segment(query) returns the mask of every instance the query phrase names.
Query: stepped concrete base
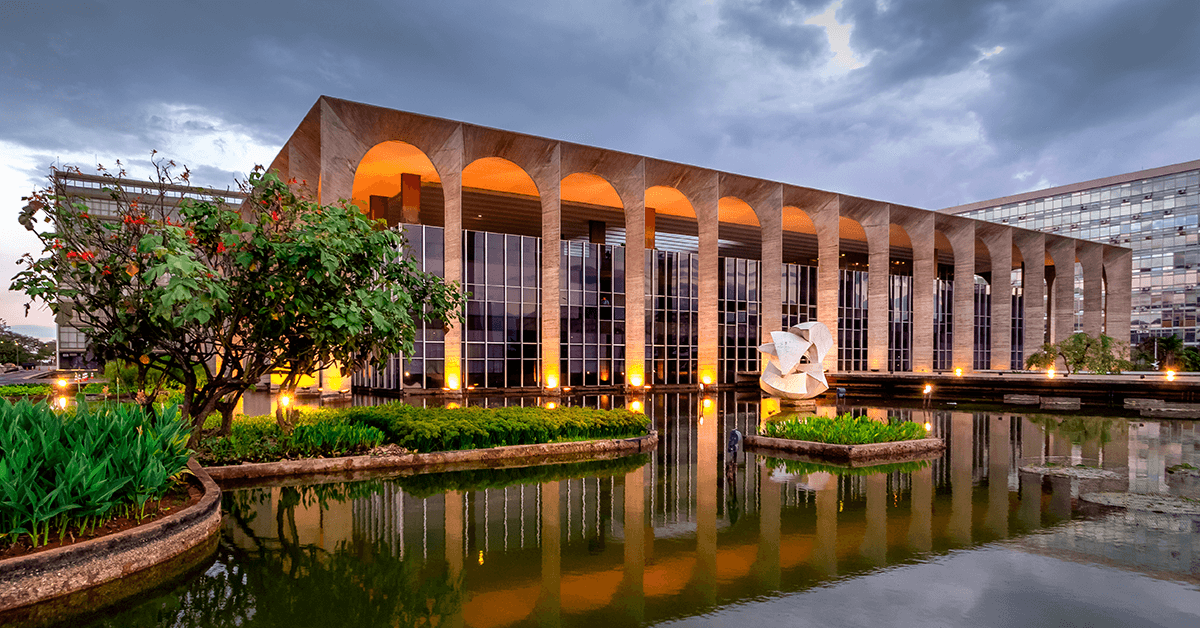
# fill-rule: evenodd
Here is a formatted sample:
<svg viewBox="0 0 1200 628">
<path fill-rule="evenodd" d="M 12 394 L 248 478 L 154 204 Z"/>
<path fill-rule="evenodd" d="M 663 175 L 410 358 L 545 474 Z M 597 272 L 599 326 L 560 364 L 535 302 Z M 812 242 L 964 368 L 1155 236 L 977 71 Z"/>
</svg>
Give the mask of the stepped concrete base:
<svg viewBox="0 0 1200 628">
<path fill-rule="evenodd" d="M 1187 404 L 1175 403 L 1169 404 L 1165 403 L 1157 406 L 1144 407 L 1140 409 L 1141 416 L 1149 418 L 1172 419 L 1190 419 L 1188 420 L 1200 419 L 1200 404 Z"/>
<path fill-rule="evenodd" d="M 1015 405 L 1039 405 L 1041 399 L 1039 395 L 1016 394 L 1005 394 L 1002 401 L 1006 404 Z"/>
<path fill-rule="evenodd" d="M 1040 409 L 1045 410 L 1058 410 L 1062 411 L 1079 410 L 1081 405 L 1081 398 L 1065 397 L 1040 397 Z"/>
</svg>

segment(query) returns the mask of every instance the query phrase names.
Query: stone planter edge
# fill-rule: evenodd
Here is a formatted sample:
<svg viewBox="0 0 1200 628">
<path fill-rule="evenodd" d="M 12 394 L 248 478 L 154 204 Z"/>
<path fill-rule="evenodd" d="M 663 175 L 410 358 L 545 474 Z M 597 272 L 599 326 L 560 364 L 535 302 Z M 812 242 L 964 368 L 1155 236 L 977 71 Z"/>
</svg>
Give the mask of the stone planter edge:
<svg viewBox="0 0 1200 628">
<path fill-rule="evenodd" d="M 204 492 L 199 502 L 192 506 L 147 524 L 120 532 L 45 551 L 0 561 L 0 613 L 29 606 L 103 585 L 170 561 L 209 541 L 219 531 L 221 520 L 221 496 L 219 487 L 193 458 L 187 466 Z"/>
<path fill-rule="evenodd" d="M 890 458 L 903 458 L 922 453 L 940 451 L 946 447 L 944 441 L 939 438 L 933 438 L 872 444 L 846 445 L 765 437 L 754 435 L 748 435 L 744 439 L 747 449 L 779 451 L 788 452 L 835 461 L 856 462 L 871 460 L 886 460 Z"/>
</svg>

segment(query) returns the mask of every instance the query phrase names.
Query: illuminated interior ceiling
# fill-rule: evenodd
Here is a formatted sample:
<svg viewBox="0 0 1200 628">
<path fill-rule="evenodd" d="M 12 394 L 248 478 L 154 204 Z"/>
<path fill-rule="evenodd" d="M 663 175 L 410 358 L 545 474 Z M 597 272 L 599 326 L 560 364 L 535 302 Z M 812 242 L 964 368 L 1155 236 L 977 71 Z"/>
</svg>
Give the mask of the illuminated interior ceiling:
<svg viewBox="0 0 1200 628">
<path fill-rule="evenodd" d="M 1023 257 L 1018 246 L 1012 244 L 1012 260 L 1014 268 L 1019 268 L 1023 263 Z"/>
<path fill-rule="evenodd" d="M 889 241 L 890 247 L 906 248 L 911 249 L 912 245 L 911 240 L 906 230 L 899 225 L 892 223 L 889 230 Z"/>
<path fill-rule="evenodd" d="M 796 207 L 790 206 L 783 207 L 782 222 L 782 230 L 816 235 L 815 225 L 809 216 L 802 210 Z"/>
<path fill-rule="evenodd" d="M 839 238 L 843 240 L 850 240 L 862 242 L 867 242 L 866 233 L 860 223 L 852 219 L 843 216 L 839 218 Z"/>
<path fill-rule="evenodd" d="M 392 197 L 399 194 L 401 184 L 400 175 L 406 173 L 421 175 L 422 183 L 441 182 L 431 161 L 422 151 L 408 143 L 397 141 L 388 141 L 376 145 L 367 152 L 359 163 L 355 173 L 352 191 L 352 201 L 361 208 L 367 207 L 370 195 Z"/>
<path fill-rule="evenodd" d="M 759 227 L 760 224 L 752 207 L 742 200 L 735 197 L 723 197 L 718 200 L 718 221 L 724 223 L 729 223 L 755 227 Z"/>
<path fill-rule="evenodd" d="M 560 194 L 562 201 L 567 202 L 588 204 L 623 209 L 623 204 L 614 187 L 606 180 L 598 175 L 587 173 L 575 173 L 564 178 L 561 183 Z"/>
<path fill-rule="evenodd" d="M 663 186 L 654 186 L 647 189 L 645 195 L 645 201 L 646 207 L 654 209 L 657 214 L 684 217 L 695 220 L 696 216 L 689 201 L 681 192 L 674 188 Z"/>
<path fill-rule="evenodd" d="M 539 192 L 532 178 L 522 169 L 512 162 L 502 158 L 494 157 L 489 157 L 476 160 L 464 168 L 462 172 L 462 184 L 464 188 L 482 189 L 528 196 L 539 197 Z"/>
</svg>

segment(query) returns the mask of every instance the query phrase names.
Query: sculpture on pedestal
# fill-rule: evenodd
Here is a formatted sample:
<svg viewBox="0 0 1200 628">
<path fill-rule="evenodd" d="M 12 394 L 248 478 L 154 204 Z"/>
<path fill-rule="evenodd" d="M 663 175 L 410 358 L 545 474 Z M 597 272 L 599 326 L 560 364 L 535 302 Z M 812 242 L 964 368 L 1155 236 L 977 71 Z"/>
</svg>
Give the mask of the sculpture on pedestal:
<svg viewBox="0 0 1200 628">
<path fill-rule="evenodd" d="M 772 342 L 761 345 L 758 350 L 768 357 L 768 363 L 760 378 L 760 388 L 769 394 L 785 400 L 800 400 L 811 399 L 829 388 L 824 374 L 823 359 L 833 345 L 833 338 L 827 327 L 819 322 L 808 322 L 790 327 L 788 331 L 771 331 Z"/>
</svg>

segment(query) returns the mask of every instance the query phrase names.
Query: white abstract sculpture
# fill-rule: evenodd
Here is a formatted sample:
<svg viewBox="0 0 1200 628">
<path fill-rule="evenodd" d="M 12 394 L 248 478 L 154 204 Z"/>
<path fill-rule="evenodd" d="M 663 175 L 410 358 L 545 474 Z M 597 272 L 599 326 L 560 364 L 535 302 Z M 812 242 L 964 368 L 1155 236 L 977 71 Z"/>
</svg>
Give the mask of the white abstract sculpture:
<svg viewBox="0 0 1200 628">
<path fill-rule="evenodd" d="M 787 332 L 771 331 L 772 342 L 761 345 L 757 350 L 768 356 L 768 363 L 760 378 L 760 387 L 769 394 L 787 400 L 800 400 L 813 398 L 828 389 L 822 362 L 825 356 L 833 345 L 833 338 L 827 327 L 819 322 L 810 322 L 790 327 Z"/>
</svg>

